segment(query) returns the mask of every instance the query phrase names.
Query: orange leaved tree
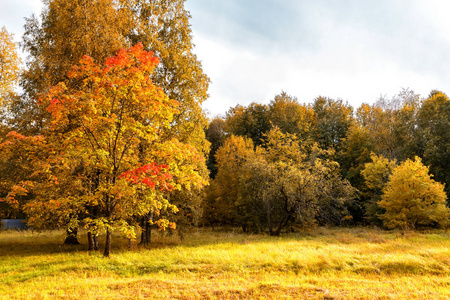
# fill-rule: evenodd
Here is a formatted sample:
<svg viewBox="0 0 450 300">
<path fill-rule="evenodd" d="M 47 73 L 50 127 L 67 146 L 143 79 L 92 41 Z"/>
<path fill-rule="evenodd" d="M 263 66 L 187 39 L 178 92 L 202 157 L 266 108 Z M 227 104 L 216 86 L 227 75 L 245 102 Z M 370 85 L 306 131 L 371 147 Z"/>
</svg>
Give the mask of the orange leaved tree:
<svg viewBox="0 0 450 300">
<path fill-rule="evenodd" d="M 46 95 L 39 100 L 40 105 L 46 106 L 52 117 L 49 137 L 58 149 L 59 163 L 54 166 L 52 171 L 58 179 L 54 182 L 55 188 L 54 199 L 41 199 L 41 203 L 31 202 L 28 206 L 28 212 L 33 212 L 33 207 L 39 206 L 45 208 L 46 204 L 58 203 L 58 207 L 72 207 L 70 215 L 70 228 L 82 225 L 93 235 L 106 231 L 106 243 L 104 255 L 109 257 L 111 244 L 111 235 L 113 231 L 118 231 L 129 238 L 134 238 L 138 225 L 133 221 L 138 217 L 142 217 L 150 212 L 157 215 L 164 211 L 176 212 L 177 208 L 168 201 L 165 196 L 167 192 L 173 189 L 188 189 L 206 184 L 195 168 L 203 158 L 194 148 L 165 135 L 173 124 L 173 119 L 177 112 L 178 102 L 169 99 L 151 80 L 151 74 L 160 61 L 150 52 L 144 51 L 142 43 L 128 49 L 123 49 L 102 64 L 97 64 L 90 56 L 84 56 L 79 65 L 75 66 L 68 75 L 71 81 L 70 88 L 63 83 L 53 86 Z M 157 221 L 160 228 L 175 227 L 167 219 L 162 218 Z M 45 209 L 34 209 L 35 216 Z M 61 190 L 61 184 L 68 187 Z"/>
</svg>

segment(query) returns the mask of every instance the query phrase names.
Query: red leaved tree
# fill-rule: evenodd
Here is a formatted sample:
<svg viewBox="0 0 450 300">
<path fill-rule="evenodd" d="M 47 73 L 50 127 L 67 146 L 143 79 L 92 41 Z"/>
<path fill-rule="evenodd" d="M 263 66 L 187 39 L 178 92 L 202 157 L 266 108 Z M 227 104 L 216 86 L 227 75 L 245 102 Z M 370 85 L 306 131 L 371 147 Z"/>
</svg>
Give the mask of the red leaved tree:
<svg viewBox="0 0 450 300">
<path fill-rule="evenodd" d="M 47 139 L 57 149 L 50 172 L 56 178 L 50 192 L 47 188 L 46 197 L 38 197 L 25 206 L 31 223 L 36 223 L 40 216 L 50 209 L 57 215 L 63 215 L 70 228 L 76 228 L 82 224 L 89 232 L 90 238 L 101 232 L 106 232 L 105 256 L 110 256 L 111 232 L 118 231 L 129 238 L 134 238 L 138 227 L 134 220 L 150 212 L 157 215 L 163 212 L 176 212 L 177 208 L 166 199 L 166 192 L 174 189 L 181 190 L 205 184 L 196 167 L 203 157 L 191 146 L 167 137 L 167 133 L 173 125 L 173 118 L 177 113 L 178 102 L 169 99 L 151 80 L 151 74 L 160 61 L 150 52 L 145 51 L 140 43 L 129 49 L 123 49 L 100 65 L 88 56 L 84 56 L 79 65 L 75 66 L 68 75 L 71 81 L 70 88 L 63 83 L 53 87 L 38 102 L 52 114 Z M 167 219 L 158 219 L 159 228 L 174 227 Z"/>
</svg>

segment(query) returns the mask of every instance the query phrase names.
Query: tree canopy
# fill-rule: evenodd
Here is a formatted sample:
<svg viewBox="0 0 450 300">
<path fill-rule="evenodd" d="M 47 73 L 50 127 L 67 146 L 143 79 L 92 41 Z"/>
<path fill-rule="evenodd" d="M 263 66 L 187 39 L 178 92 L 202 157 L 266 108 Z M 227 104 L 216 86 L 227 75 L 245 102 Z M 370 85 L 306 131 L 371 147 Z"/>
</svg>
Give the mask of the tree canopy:
<svg viewBox="0 0 450 300">
<path fill-rule="evenodd" d="M 392 170 L 392 173 L 379 203 L 380 207 L 384 208 L 385 212 L 381 217 L 385 226 L 389 228 L 415 229 L 420 226 L 447 226 L 449 221 L 450 211 L 446 206 L 446 201 L 447 197 L 444 191 L 444 187 L 441 183 L 434 181 L 429 173 L 429 169 L 423 165 L 420 158 L 416 157 L 412 160 L 408 159 Z"/>
</svg>

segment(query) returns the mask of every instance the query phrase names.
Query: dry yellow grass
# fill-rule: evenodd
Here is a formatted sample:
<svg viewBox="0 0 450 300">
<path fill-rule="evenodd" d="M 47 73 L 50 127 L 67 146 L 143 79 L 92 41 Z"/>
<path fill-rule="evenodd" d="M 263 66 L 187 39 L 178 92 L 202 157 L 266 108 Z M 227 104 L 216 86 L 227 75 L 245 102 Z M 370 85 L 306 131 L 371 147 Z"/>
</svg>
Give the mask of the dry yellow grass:
<svg viewBox="0 0 450 300">
<path fill-rule="evenodd" d="M 278 238 L 261 235 L 249 235 L 204 229 L 190 233 L 182 244 L 175 236 L 164 238 L 156 236 L 154 245 L 146 250 L 135 245 L 129 250 L 126 241 L 118 241 L 110 259 L 103 259 L 101 252 L 91 253 L 84 251 L 85 245 L 74 247 L 62 246 L 63 232 L 30 233 L 0 232 L 0 299 L 7 299 L 450 299 L 450 235 L 444 231 L 417 233 L 384 232 L 379 230 L 358 228 L 350 229 L 319 229 L 307 234 L 291 234 Z"/>
</svg>

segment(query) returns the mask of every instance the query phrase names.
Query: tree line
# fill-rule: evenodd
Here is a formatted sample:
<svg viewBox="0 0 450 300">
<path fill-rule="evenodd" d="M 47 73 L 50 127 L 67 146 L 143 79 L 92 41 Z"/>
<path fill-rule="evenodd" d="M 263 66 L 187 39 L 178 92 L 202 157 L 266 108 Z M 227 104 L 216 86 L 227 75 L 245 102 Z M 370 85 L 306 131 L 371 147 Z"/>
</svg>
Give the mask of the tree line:
<svg viewBox="0 0 450 300">
<path fill-rule="evenodd" d="M 60 228 L 67 230 L 66 243 L 78 243 L 78 230 L 83 227 L 87 232 L 89 250 L 98 250 L 98 234 L 106 233 L 104 256 L 109 256 L 113 232 L 134 240 L 140 234 L 141 244 L 149 244 L 153 229 L 177 229 L 180 234 L 190 225 L 239 226 L 246 232 L 267 232 L 275 236 L 286 230 L 293 230 L 319 225 L 373 224 L 387 227 L 416 228 L 423 226 L 447 226 L 449 213 L 445 203 L 449 190 L 449 141 L 450 103 L 445 94 L 434 90 L 425 100 L 406 89 L 392 99 L 381 99 L 373 105 L 363 104 L 356 111 L 344 101 L 319 97 L 311 104 L 302 104 L 295 98 L 283 92 L 266 105 L 254 103 L 246 107 L 239 105 L 230 109 L 224 117 L 208 121 L 201 106 L 207 95 L 209 80 L 193 51 L 190 17 L 183 0 L 69 0 L 47 0 L 42 15 L 27 17 L 21 47 L 27 54 L 26 65 L 22 70 L 12 35 L 4 28 L 0 32 L 0 114 L 0 218 L 25 218 L 35 229 Z"/>
<path fill-rule="evenodd" d="M 382 97 L 372 105 L 363 104 L 355 110 L 346 102 L 318 96 L 311 104 L 302 104 L 295 98 L 284 92 L 278 95 L 268 104 L 252 103 L 246 107 L 239 105 L 230 109 L 223 118 L 218 117 L 211 121 L 206 135 L 211 144 L 211 151 L 207 162 L 213 179 L 208 189 L 205 205 L 206 221 L 212 225 L 226 224 L 242 226 L 244 231 L 263 231 L 279 236 L 281 228 L 291 229 L 322 225 L 375 225 L 390 228 L 417 229 L 425 226 L 438 227 L 448 225 L 449 217 L 448 203 L 450 172 L 450 100 L 444 93 L 433 90 L 427 98 L 421 98 L 409 89 L 405 89 L 391 99 Z"/>
</svg>

